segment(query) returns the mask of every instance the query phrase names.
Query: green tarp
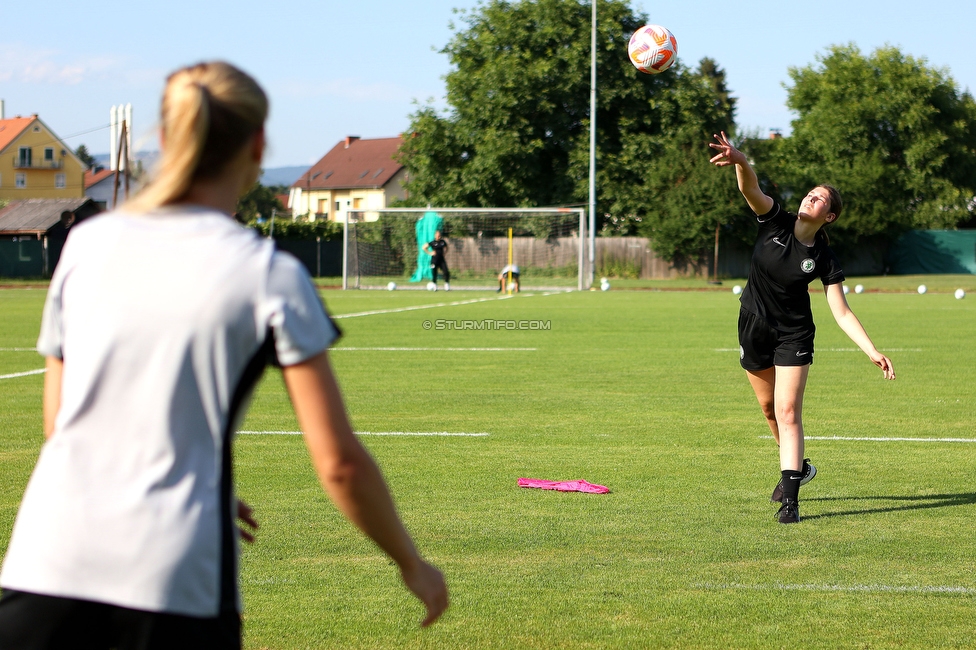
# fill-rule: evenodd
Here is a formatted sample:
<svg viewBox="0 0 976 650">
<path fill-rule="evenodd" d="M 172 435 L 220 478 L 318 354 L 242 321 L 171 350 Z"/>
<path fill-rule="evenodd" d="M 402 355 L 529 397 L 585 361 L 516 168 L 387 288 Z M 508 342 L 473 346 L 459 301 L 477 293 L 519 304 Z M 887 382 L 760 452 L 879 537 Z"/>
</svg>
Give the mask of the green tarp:
<svg viewBox="0 0 976 650">
<path fill-rule="evenodd" d="M 913 230 L 902 235 L 889 251 L 889 272 L 893 274 L 976 274 L 976 230 L 958 230 L 954 231 L 936 230 Z"/>
<path fill-rule="evenodd" d="M 434 240 L 436 231 L 442 228 L 443 218 L 435 212 L 430 211 L 425 213 L 416 223 L 415 229 L 418 249 L 417 267 L 409 282 L 419 282 L 423 280 L 432 280 L 432 275 L 430 257 L 421 247 Z"/>
</svg>

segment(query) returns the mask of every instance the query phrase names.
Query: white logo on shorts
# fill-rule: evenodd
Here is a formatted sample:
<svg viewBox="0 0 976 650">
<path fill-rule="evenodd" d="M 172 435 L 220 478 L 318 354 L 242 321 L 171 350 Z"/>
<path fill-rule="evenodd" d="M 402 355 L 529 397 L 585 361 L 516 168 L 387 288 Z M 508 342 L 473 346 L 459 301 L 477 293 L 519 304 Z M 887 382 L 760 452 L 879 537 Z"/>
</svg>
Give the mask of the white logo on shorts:
<svg viewBox="0 0 976 650">
<path fill-rule="evenodd" d="M 800 267 L 803 272 L 808 273 L 812 272 L 815 268 L 815 261 L 811 258 L 806 258 L 800 262 Z"/>
</svg>

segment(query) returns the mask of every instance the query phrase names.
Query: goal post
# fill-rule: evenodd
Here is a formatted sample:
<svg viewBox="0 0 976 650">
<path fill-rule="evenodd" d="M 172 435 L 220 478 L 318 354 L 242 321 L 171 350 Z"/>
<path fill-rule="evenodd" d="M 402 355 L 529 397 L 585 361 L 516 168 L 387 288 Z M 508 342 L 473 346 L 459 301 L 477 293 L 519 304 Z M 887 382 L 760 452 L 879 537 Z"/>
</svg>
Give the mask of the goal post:
<svg viewBox="0 0 976 650">
<path fill-rule="evenodd" d="M 586 257 L 587 224 L 585 208 L 389 208 L 349 211 L 344 225 L 343 248 L 343 289 L 384 289 L 394 282 L 398 288 L 414 287 L 424 288 L 431 279 L 430 258 L 423 250 L 423 245 L 434 239 L 434 230 L 439 229 L 447 243 L 445 261 L 450 272 L 452 289 L 498 289 L 498 275 L 508 263 L 511 228 L 512 263 L 519 267 L 521 288 L 526 289 L 586 289 L 591 261 Z"/>
</svg>

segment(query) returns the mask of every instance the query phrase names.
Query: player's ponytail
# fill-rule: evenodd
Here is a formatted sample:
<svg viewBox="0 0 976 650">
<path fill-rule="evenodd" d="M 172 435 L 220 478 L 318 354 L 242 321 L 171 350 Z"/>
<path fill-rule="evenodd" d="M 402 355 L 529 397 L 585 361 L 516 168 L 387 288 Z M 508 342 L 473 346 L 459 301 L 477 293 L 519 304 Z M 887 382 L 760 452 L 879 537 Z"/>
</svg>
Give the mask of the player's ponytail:
<svg viewBox="0 0 976 650">
<path fill-rule="evenodd" d="M 155 177 L 125 208 L 132 211 L 146 211 L 178 201 L 186 195 L 193 181 L 218 176 L 252 136 L 262 128 L 268 112 L 268 101 L 264 92 L 253 78 L 235 67 L 223 62 L 202 63 L 176 71 L 168 77 L 161 108 L 161 133 L 163 152 Z"/>
</svg>

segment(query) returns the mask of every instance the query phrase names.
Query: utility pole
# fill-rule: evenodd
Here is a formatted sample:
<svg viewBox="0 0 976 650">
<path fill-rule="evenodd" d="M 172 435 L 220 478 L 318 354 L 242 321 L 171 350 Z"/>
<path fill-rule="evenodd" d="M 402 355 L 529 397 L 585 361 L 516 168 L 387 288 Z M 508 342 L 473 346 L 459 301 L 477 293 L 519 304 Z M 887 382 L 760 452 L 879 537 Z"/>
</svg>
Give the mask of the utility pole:
<svg viewBox="0 0 976 650">
<path fill-rule="evenodd" d="M 596 221 L 595 217 L 596 207 L 596 135 L 597 99 L 597 0 L 592 0 L 591 31 L 591 80 L 590 103 L 590 128 L 589 161 L 589 264 L 588 288 L 593 285 L 595 274 L 595 229 Z"/>
</svg>

